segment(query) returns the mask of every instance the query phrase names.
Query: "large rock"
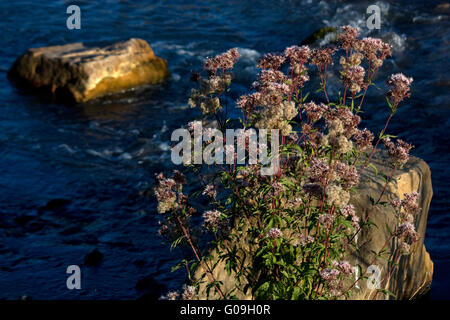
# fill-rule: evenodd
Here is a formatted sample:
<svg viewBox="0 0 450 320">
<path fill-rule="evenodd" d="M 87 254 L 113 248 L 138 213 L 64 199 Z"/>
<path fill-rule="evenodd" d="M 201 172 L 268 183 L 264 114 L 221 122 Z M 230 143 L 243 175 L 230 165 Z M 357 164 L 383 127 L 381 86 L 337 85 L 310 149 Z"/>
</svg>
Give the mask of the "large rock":
<svg viewBox="0 0 450 320">
<path fill-rule="evenodd" d="M 162 81 L 168 77 L 169 73 L 167 61 L 154 55 L 153 51 L 145 40 L 132 38 L 132 39 L 104 47 L 87 47 L 80 43 L 29 49 L 17 59 L 9 72 L 9 76 L 31 87 L 51 93 L 55 98 L 67 101 L 83 102 L 102 96 L 145 84 L 154 84 Z"/>
<path fill-rule="evenodd" d="M 398 268 L 392 274 L 387 284 L 388 290 L 395 294 L 397 299 L 415 299 L 428 290 L 432 280 L 433 268 L 433 263 L 424 245 L 424 241 L 428 212 L 432 195 L 431 172 L 427 164 L 419 158 L 411 157 L 403 169 L 397 171 L 392 182 L 388 186 L 381 201 L 389 201 L 395 198 L 404 198 L 404 194 L 415 191 L 420 193 L 419 204 L 422 210 L 415 218 L 415 226 L 420 235 L 420 240 L 412 245 L 410 254 L 401 258 Z M 374 259 L 374 252 L 378 252 L 383 246 L 389 237 L 388 225 L 391 230 L 395 229 L 396 221 L 391 208 L 378 206 L 370 214 L 369 220 L 377 225 L 377 227 L 365 228 L 359 233 L 357 241 L 359 254 L 353 249 L 349 249 L 346 257 L 352 265 L 359 264 L 365 271 Z M 378 175 L 369 166 L 362 175 L 356 194 L 352 194 L 350 203 L 354 205 L 360 219 L 364 219 L 371 207 L 369 195 L 377 200 L 384 186 L 381 173 L 387 174 L 391 171 L 383 155 L 378 154 L 372 162 L 377 167 Z M 234 287 L 234 274 L 228 275 L 225 270 L 223 261 L 219 263 L 213 272 L 216 279 L 223 282 L 222 290 L 229 293 Z M 350 299 L 373 299 L 376 293 L 376 289 L 369 289 L 367 280 L 359 280 L 358 287 L 353 290 Z M 255 249 L 250 247 L 246 242 L 244 234 L 237 245 L 247 257 L 244 262 L 247 266 Z M 242 290 L 247 283 L 243 281 L 242 285 L 234 294 L 240 299 L 253 299 L 249 289 L 245 294 Z M 378 258 L 375 263 L 381 273 L 381 280 L 386 275 L 387 261 Z M 207 299 L 205 284 L 200 284 L 199 299 Z M 390 295 L 385 295 L 378 293 L 375 299 L 392 299 Z M 208 297 L 214 299 L 219 298 L 212 288 Z M 390 243 L 387 249 L 392 252 L 396 247 L 396 243 Z M 204 275 L 200 268 L 194 278 L 199 279 Z M 212 255 L 214 262 L 217 255 L 213 249 Z"/>
</svg>

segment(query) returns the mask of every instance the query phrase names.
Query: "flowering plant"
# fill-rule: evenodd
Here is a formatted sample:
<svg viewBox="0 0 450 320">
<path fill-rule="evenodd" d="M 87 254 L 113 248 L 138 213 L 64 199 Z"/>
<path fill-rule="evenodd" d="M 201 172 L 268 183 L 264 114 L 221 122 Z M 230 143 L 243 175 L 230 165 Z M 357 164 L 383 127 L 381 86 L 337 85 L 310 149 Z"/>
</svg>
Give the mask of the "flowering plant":
<svg viewBox="0 0 450 320">
<path fill-rule="evenodd" d="M 377 137 L 367 129 L 358 129 L 364 99 L 377 71 L 391 53 L 389 45 L 378 39 L 370 38 L 358 39 L 358 28 L 342 27 L 338 47 L 311 49 L 306 46 L 293 46 L 278 54 L 266 54 L 257 65 L 261 70 L 252 93 L 240 97 L 236 104 L 242 110 L 241 127 L 238 136 L 224 139 L 234 144 L 235 140 L 245 141 L 245 147 L 249 152 L 253 143 L 248 134 L 253 129 L 280 130 L 281 141 L 277 155 L 270 150 L 277 163 L 276 169 L 271 176 L 260 174 L 261 163 L 253 163 L 244 167 L 233 147 L 225 146 L 225 152 L 233 161 L 211 167 L 193 163 L 188 165 L 200 179 L 200 190 L 189 197 L 182 192 L 187 178 L 177 170 L 171 178 L 159 173 L 155 192 L 158 202 L 158 210 L 164 217 L 159 233 L 167 238 L 175 247 L 187 248 L 192 252 L 174 268 L 186 268 L 189 283 L 180 297 L 184 299 L 195 299 L 203 287 L 207 295 L 223 299 L 237 298 L 239 291 L 258 299 L 328 299 L 349 297 L 358 280 L 365 278 L 367 272 L 351 265 L 346 259 L 347 249 L 355 243 L 355 238 L 362 229 L 370 224 L 369 217 L 374 207 L 383 204 L 381 199 L 396 170 L 407 162 L 412 146 L 401 140 L 392 141 L 393 137 L 385 132 L 401 101 L 408 97 L 412 79 L 400 74 L 392 75 L 387 82 L 390 88 L 385 99 L 391 111 L 384 127 Z M 207 59 L 204 67 L 208 77 L 194 76 L 199 88 L 192 90 L 188 103 L 193 107 L 199 107 L 204 115 L 214 118 L 215 129 L 224 134 L 233 123 L 227 116 L 228 95 L 232 79 L 231 69 L 239 58 L 238 49 L 232 49 L 216 57 Z M 372 205 L 364 219 L 360 218 L 349 201 L 363 171 L 372 166 L 371 161 L 380 142 L 384 143 L 391 158 L 392 170 L 378 199 L 371 199 Z M 418 193 L 407 194 L 403 200 L 395 199 L 391 205 L 397 218 L 397 225 L 389 240 L 396 239 L 399 245 L 395 252 L 387 254 L 385 246 L 377 254 L 377 258 L 391 256 L 390 265 L 395 268 L 401 255 L 408 253 L 410 244 L 419 239 L 412 223 L 419 210 L 417 203 Z M 338 53 L 343 89 L 335 102 L 327 94 L 327 74 Z M 202 136 L 202 152 L 223 137 L 212 134 L 212 128 L 201 128 L 201 122 L 197 121 L 187 125 L 191 135 L 200 128 Z M 308 72 L 310 67 L 318 73 L 320 87 L 316 92 L 318 102 L 310 101 L 304 87 L 310 79 Z M 200 227 L 194 223 L 196 210 L 191 200 L 196 197 L 208 200 L 208 207 L 203 214 L 203 222 Z M 233 286 L 225 288 L 224 283 L 216 275 L 223 271 L 233 278 Z M 164 298 L 175 299 L 181 295 L 176 292 L 171 292 Z M 216 253 L 210 250 L 211 246 L 199 245 L 204 240 L 210 242 Z M 250 155 L 243 155 L 248 161 Z"/>
</svg>

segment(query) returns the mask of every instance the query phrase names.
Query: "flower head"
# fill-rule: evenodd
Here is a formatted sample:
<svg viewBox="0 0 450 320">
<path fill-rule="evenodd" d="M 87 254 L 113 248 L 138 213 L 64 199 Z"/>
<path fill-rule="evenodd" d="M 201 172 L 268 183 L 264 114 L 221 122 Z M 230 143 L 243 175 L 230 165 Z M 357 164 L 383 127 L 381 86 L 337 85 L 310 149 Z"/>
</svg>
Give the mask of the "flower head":
<svg viewBox="0 0 450 320">
<path fill-rule="evenodd" d="M 280 54 L 269 53 L 259 60 L 257 67 L 263 69 L 268 69 L 277 70 L 285 60 L 286 58 L 285 56 Z"/>
<path fill-rule="evenodd" d="M 182 297 L 181 295 L 182 300 L 194 300 L 195 296 L 195 288 L 196 287 L 192 286 L 183 285 L 183 290 Z"/>
<path fill-rule="evenodd" d="M 388 95 L 392 105 L 395 109 L 401 101 L 406 98 L 410 96 L 410 88 L 412 81 L 413 83 L 413 78 L 408 78 L 401 73 L 397 73 L 392 75 L 388 81 L 390 88 Z"/>
<path fill-rule="evenodd" d="M 280 238 L 282 235 L 282 233 L 280 229 L 276 228 L 271 228 L 269 231 L 268 229 L 267 236 L 272 239 Z"/>
<path fill-rule="evenodd" d="M 327 268 L 323 270 L 322 271 L 320 274 L 323 280 L 329 281 L 336 280 L 340 273 L 340 271 L 336 269 L 328 268 Z"/>
<path fill-rule="evenodd" d="M 220 211 L 216 210 L 209 210 L 211 211 L 207 211 L 203 214 L 204 222 L 204 227 L 209 230 L 213 230 L 218 228 L 222 223 L 222 218 L 223 214 Z"/>
<path fill-rule="evenodd" d="M 399 237 L 403 237 L 408 238 L 413 242 L 415 242 L 419 240 L 419 234 L 417 233 L 413 224 L 409 222 L 406 222 L 402 224 L 397 228 L 396 235 Z"/>
<path fill-rule="evenodd" d="M 372 147 L 372 143 L 374 138 L 374 135 L 366 128 L 362 130 L 357 129 L 353 137 L 355 143 L 358 150 L 364 150 L 370 147 Z"/>
<path fill-rule="evenodd" d="M 342 32 L 338 35 L 338 40 L 340 43 L 341 48 L 345 50 L 346 51 L 350 51 L 354 46 L 356 42 L 359 35 L 359 28 L 357 27 L 354 28 L 350 26 L 344 26 L 341 28 Z"/>
<path fill-rule="evenodd" d="M 320 71 L 321 70 L 325 67 L 325 66 L 334 64 L 333 63 L 333 61 L 332 56 L 336 50 L 336 48 L 332 48 L 331 47 L 327 48 L 319 49 L 314 49 L 312 52 L 312 64 L 316 65 Z"/>
<path fill-rule="evenodd" d="M 205 195 L 206 195 L 214 199 L 216 198 L 217 192 L 214 185 L 212 184 L 208 184 L 205 188 L 202 194 Z"/>
<path fill-rule="evenodd" d="M 407 143 L 400 139 L 397 140 L 397 145 L 394 144 L 390 139 L 391 138 L 384 138 L 383 142 L 388 151 L 389 155 L 393 158 L 394 162 L 394 165 L 399 165 L 401 166 L 405 164 L 409 159 L 409 153 L 413 146 Z"/>
<path fill-rule="evenodd" d="M 233 67 L 235 63 L 240 57 L 240 55 L 237 49 L 238 48 L 233 48 L 224 53 L 220 54 L 213 58 L 207 58 L 204 66 L 205 70 L 207 70 L 215 74 L 219 68 L 224 70 L 233 68 Z"/>
</svg>

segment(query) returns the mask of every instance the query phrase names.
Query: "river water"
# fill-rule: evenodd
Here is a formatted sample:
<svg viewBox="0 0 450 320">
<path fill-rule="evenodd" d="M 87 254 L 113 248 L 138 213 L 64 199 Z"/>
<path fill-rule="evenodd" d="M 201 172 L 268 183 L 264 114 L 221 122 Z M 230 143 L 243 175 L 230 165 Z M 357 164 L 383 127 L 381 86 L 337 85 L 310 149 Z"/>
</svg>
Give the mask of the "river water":
<svg viewBox="0 0 450 320">
<path fill-rule="evenodd" d="M 450 298 L 450 256 L 448 199 L 450 195 L 449 172 L 449 58 L 449 11 L 439 7 L 439 1 L 331 1 L 293 0 L 264 1 L 250 0 L 228 1 L 150 1 L 136 0 L 111 1 L 53 1 L 20 0 L 0 2 L 0 215 L 0 298 L 16 299 L 26 295 L 36 299 L 135 299 L 147 292 L 157 295 L 167 289 L 178 288 L 183 282 L 184 274 L 169 272 L 176 258 L 158 236 L 154 199 L 142 194 L 154 183 L 154 173 L 170 169 L 169 139 L 171 131 L 199 115 L 187 107 L 190 71 L 199 69 L 205 58 L 237 46 L 242 54 L 236 73 L 237 93 L 242 92 L 255 79 L 257 59 L 266 52 L 281 51 L 287 46 L 300 43 L 312 32 L 325 25 L 338 26 L 350 24 L 360 26 L 364 35 L 381 36 L 394 46 L 393 56 L 385 65 L 377 80 L 381 84 L 390 73 L 401 72 L 414 78 L 412 96 L 396 114 L 389 131 L 416 145 L 413 154 L 424 159 L 431 166 L 434 192 L 425 242 L 435 264 L 435 271 L 431 294 L 434 299 Z M 21 92 L 8 81 L 6 74 L 15 59 L 27 48 L 77 42 L 107 42 L 127 39 L 132 36 L 148 40 L 157 55 L 167 59 L 172 73 L 171 79 L 163 85 L 140 89 L 79 106 L 58 105 Z M 105 254 L 99 267 L 82 266 L 82 290 L 68 290 L 66 268 L 70 265 L 82 265 L 86 254 L 96 249 Z M 376 132 L 382 128 L 388 111 L 379 92 L 369 94 L 365 125 Z M 381 30 L 370 32 L 365 26 L 366 8 L 375 2 L 381 9 Z M 66 29 L 66 7 L 75 3 L 81 7 L 81 30 Z"/>
</svg>

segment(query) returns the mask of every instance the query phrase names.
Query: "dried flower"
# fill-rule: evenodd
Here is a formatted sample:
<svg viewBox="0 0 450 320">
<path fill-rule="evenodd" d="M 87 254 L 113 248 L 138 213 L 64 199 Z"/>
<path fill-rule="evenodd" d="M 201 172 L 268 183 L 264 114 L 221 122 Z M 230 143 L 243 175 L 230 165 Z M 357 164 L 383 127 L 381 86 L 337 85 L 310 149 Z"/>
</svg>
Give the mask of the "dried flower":
<svg viewBox="0 0 450 320">
<path fill-rule="evenodd" d="M 401 242 L 399 245 L 399 249 L 400 253 L 404 255 L 408 255 L 410 253 L 410 249 L 411 247 L 408 243 L 404 242 Z"/>
<path fill-rule="evenodd" d="M 348 204 L 349 200 L 350 200 L 350 196 L 349 192 L 344 190 L 339 186 L 335 184 L 331 184 L 325 189 L 325 193 L 327 197 L 326 201 L 329 206 L 333 206 L 333 205 L 338 208 L 341 208 Z"/>
<path fill-rule="evenodd" d="M 351 140 L 347 139 L 344 135 L 341 135 L 336 138 L 336 152 L 339 154 L 344 154 L 344 155 L 353 150 L 353 144 Z"/>
<path fill-rule="evenodd" d="M 328 135 L 332 137 L 336 137 L 344 133 L 345 131 L 343 122 L 340 119 L 336 118 L 329 118 L 327 119 Z"/>
</svg>

